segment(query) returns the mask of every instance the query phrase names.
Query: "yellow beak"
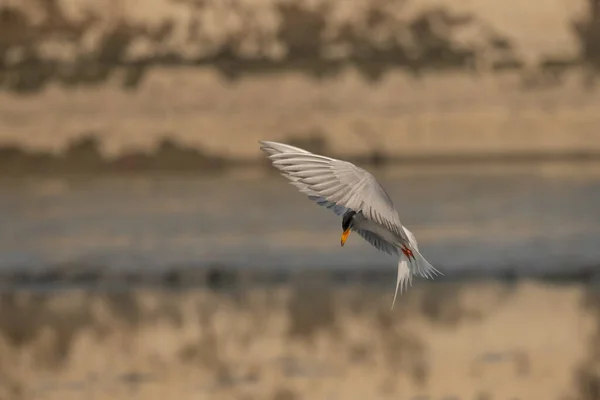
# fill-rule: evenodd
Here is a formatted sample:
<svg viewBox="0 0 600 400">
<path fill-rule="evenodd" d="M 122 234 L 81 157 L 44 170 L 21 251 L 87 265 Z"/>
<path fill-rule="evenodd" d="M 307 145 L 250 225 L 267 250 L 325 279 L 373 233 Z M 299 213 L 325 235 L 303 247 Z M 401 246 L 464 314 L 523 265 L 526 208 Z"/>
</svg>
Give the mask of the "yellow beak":
<svg viewBox="0 0 600 400">
<path fill-rule="evenodd" d="M 350 230 L 349 228 L 342 233 L 341 240 L 341 246 L 345 246 L 344 245 L 351 231 Z"/>
</svg>

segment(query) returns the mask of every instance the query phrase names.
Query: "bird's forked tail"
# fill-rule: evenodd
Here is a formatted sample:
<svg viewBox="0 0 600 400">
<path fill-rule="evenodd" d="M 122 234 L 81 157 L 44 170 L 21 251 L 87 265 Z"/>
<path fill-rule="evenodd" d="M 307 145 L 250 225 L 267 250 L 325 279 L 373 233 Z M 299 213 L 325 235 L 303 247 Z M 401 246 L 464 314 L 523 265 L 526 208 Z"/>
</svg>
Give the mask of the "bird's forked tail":
<svg viewBox="0 0 600 400">
<path fill-rule="evenodd" d="M 407 290 L 409 286 L 412 286 L 412 277 L 415 274 L 428 279 L 433 279 L 438 275 L 443 275 L 443 273 L 438 270 L 429 263 L 419 251 L 416 242 L 411 240 L 411 243 L 402 246 L 398 266 L 397 281 L 392 307 L 393 310 L 398 293 L 398 289 L 400 289 L 400 293 Z"/>
<path fill-rule="evenodd" d="M 398 263 L 397 280 L 393 301 L 391 308 L 393 310 L 398 292 L 399 288 L 401 295 L 403 291 L 408 289 L 409 285 L 412 286 L 412 274 L 409 268 L 408 263 L 408 258 L 403 254 L 402 254 Z"/>
</svg>

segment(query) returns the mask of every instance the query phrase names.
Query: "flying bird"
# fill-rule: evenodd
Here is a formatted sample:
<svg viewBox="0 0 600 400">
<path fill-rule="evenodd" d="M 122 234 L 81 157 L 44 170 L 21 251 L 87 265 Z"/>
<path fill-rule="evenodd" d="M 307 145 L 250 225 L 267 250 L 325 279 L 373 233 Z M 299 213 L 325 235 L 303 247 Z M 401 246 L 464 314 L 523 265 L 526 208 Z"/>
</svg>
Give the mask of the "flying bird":
<svg viewBox="0 0 600 400">
<path fill-rule="evenodd" d="M 417 241 L 413 233 L 403 226 L 391 199 L 372 174 L 352 163 L 312 153 L 300 148 L 281 143 L 269 141 L 259 141 L 261 150 L 265 152 L 272 163 L 296 188 L 318 204 L 332 210 L 337 215 L 342 217 L 341 247 L 344 245 L 350 233 L 354 231 L 378 250 L 399 258 L 396 287 L 391 308 L 393 309 L 399 289 L 401 293 L 411 285 L 414 274 L 430 279 L 443 274 L 432 266 L 419 252 Z"/>
</svg>

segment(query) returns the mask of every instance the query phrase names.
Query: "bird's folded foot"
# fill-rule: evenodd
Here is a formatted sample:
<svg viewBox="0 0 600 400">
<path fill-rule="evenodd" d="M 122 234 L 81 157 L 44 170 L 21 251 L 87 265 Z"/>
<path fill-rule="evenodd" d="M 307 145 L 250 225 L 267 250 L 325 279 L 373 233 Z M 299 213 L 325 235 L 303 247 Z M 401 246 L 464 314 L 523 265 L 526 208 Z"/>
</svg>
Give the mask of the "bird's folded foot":
<svg viewBox="0 0 600 400">
<path fill-rule="evenodd" d="M 410 249 L 404 245 L 402 245 L 401 248 L 402 251 L 405 256 L 410 260 L 412 258 L 414 261 L 415 259 L 415 257 L 411 249 Z"/>
</svg>

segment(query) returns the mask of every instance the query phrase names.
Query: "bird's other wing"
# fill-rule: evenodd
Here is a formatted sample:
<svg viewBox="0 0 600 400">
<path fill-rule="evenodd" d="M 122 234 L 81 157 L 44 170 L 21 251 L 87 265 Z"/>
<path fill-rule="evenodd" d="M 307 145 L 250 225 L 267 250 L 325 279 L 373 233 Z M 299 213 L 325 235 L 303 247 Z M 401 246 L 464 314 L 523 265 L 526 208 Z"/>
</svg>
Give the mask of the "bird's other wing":
<svg viewBox="0 0 600 400">
<path fill-rule="evenodd" d="M 387 241 L 376 234 L 367 230 L 357 229 L 356 232 L 365 240 L 378 250 L 386 253 L 393 256 L 398 256 L 399 254 L 397 248 L 392 244 Z"/>
<path fill-rule="evenodd" d="M 308 195 L 310 199 L 328 208 L 333 208 L 335 213 L 344 213 L 346 208 L 357 212 L 361 211 L 366 218 L 383 226 L 403 238 L 408 240 L 392 201 L 387 193 L 369 172 L 348 162 L 318 155 L 296 147 L 280 143 L 268 141 L 260 141 L 261 149 L 266 152 L 273 165 L 302 192 Z"/>
</svg>

